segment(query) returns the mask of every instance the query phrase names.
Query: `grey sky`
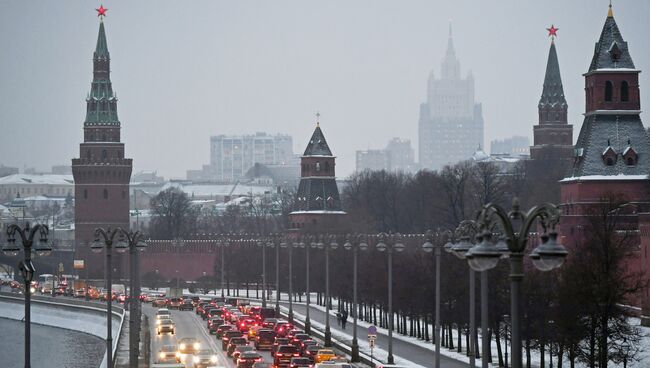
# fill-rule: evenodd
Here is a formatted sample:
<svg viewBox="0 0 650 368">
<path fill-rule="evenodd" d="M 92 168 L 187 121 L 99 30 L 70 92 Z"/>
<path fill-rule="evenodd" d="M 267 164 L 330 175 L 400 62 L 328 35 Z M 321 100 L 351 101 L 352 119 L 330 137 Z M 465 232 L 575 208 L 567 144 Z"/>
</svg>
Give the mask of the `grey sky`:
<svg viewBox="0 0 650 368">
<path fill-rule="evenodd" d="M 583 78 L 607 13 L 607 0 L 516 0 L 482 1 L 383 0 L 165 1 L 107 1 L 102 4 L 109 9 L 105 22 L 112 63 L 112 83 L 120 100 L 118 109 L 127 156 L 134 159 L 134 170 L 155 169 L 167 177 L 184 177 L 186 169 L 198 168 L 209 160 L 209 135 L 260 132 L 293 134 L 295 152 L 302 152 L 314 127 L 315 112 L 321 110 L 321 126 L 337 159 L 339 177 L 354 171 L 356 149 L 382 148 L 393 135 L 411 139 L 416 151 L 419 104 L 426 99 L 426 82 L 430 70 L 439 75 L 439 66 L 446 47 L 448 20 L 453 18 L 454 40 L 464 76 L 469 68 L 475 76 L 477 100 L 483 103 L 486 141 L 518 134 L 532 136 L 532 126 L 537 120 L 537 104 L 541 91 L 549 43 L 545 29 L 553 23 L 560 28 L 557 46 L 570 117 L 576 139 L 584 109 Z M 84 98 L 89 90 L 98 23 L 94 10 L 100 2 L 78 1 L 0 1 L 0 126 L 4 135 L 0 148 L 0 164 L 48 169 L 52 164 L 67 164 L 77 155 L 85 112 Z M 615 0 L 614 14 L 637 68 L 646 71 L 641 74 L 642 107 L 648 107 L 650 62 L 650 1 Z"/>
</svg>

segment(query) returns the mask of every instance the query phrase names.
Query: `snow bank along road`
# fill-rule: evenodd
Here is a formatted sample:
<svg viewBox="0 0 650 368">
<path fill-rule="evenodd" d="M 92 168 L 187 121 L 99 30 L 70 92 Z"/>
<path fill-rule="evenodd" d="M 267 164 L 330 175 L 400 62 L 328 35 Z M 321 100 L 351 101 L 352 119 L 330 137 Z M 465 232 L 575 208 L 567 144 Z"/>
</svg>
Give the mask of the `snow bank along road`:
<svg viewBox="0 0 650 368">
<path fill-rule="evenodd" d="M 96 336 L 102 339 L 106 338 L 106 313 L 104 304 L 74 300 L 66 298 L 37 297 L 33 296 L 31 306 L 31 314 L 32 324 L 36 324 L 77 331 Z M 15 320 L 24 320 L 24 300 L 21 294 L 7 293 L 2 292 L 0 296 L 0 317 Z M 124 319 L 124 311 L 117 306 L 113 311 L 112 325 L 113 341 L 113 354 L 118 344 L 119 336 Z M 105 366 L 105 355 L 99 367 Z"/>
</svg>

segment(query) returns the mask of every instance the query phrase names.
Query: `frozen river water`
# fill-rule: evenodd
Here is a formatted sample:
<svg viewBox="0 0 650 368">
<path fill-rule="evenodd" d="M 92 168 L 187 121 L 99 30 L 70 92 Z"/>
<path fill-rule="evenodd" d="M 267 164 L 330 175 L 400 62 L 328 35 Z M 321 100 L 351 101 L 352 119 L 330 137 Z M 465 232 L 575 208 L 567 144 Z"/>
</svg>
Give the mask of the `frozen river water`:
<svg viewBox="0 0 650 368">
<path fill-rule="evenodd" d="M 99 367 L 105 350 L 105 341 L 97 337 L 83 333 L 64 329 L 32 324 L 31 329 L 31 364 L 33 368 L 48 368 L 52 367 L 71 368 L 78 368 Z M 0 318 L 0 331 L 2 331 L 2 344 L 0 344 L 0 367 L 7 368 L 18 368 L 24 366 L 24 322 Z"/>
</svg>

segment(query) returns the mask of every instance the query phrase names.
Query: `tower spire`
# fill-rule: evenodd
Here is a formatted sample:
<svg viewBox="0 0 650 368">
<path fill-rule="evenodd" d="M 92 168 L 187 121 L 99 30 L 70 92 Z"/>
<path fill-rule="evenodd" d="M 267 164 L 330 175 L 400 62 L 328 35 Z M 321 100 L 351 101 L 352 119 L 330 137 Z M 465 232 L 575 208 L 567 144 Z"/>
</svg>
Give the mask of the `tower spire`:
<svg viewBox="0 0 650 368">
<path fill-rule="evenodd" d="M 609 3 L 608 11 L 608 15 L 607 15 L 608 17 L 613 18 L 612 1 L 610 0 Z"/>
</svg>

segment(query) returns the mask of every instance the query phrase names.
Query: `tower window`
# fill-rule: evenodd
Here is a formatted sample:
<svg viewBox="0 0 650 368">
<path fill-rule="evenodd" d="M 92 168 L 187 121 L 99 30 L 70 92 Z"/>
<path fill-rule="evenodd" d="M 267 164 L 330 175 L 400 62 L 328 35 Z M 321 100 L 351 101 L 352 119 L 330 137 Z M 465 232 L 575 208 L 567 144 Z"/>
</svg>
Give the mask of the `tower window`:
<svg viewBox="0 0 650 368">
<path fill-rule="evenodd" d="M 108 155 L 107 154 L 107 150 L 105 149 L 103 150 L 102 151 L 102 160 L 106 160 Z"/>
<path fill-rule="evenodd" d="M 84 189 L 83 194 L 84 199 L 87 199 L 88 197 L 88 193 L 87 189 Z"/>
<path fill-rule="evenodd" d="M 86 151 L 86 156 L 87 160 L 90 160 L 91 158 L 91 151 L 89 150 Z"/>
<path fill-rule="evenodd" d="M 108 199 L 108 191 L 109 190 L 105 189 L 103 191 L 103 197 L 104 199 Z"/>
<path fill-rule="evenodd" d="M 316 162 L 315 167 L 316 171 L 319 172 L 320 170 L 320 163 L 318 162 Z"/>
<path fill-rule="evenodd" d="M 328 161 L 326 161 L 325 164 L 325 171 L 327 174 L 330 170 L 330 166 Z"/>
<path fill-rule="evenodd" d="M 611 102 L 613 97 L 613 85 L 611 81 L 606 81 L 605 88 L 605 101 L 607 102 Z"/>
<path fill-rule="evenodd" d="M 623 81 L 621 84 L 621 89 L 620 94 L 621 100 L 622 102 L 626 102 L 629 101 L 629 85 L 627 81 Z"/>
</svg>

